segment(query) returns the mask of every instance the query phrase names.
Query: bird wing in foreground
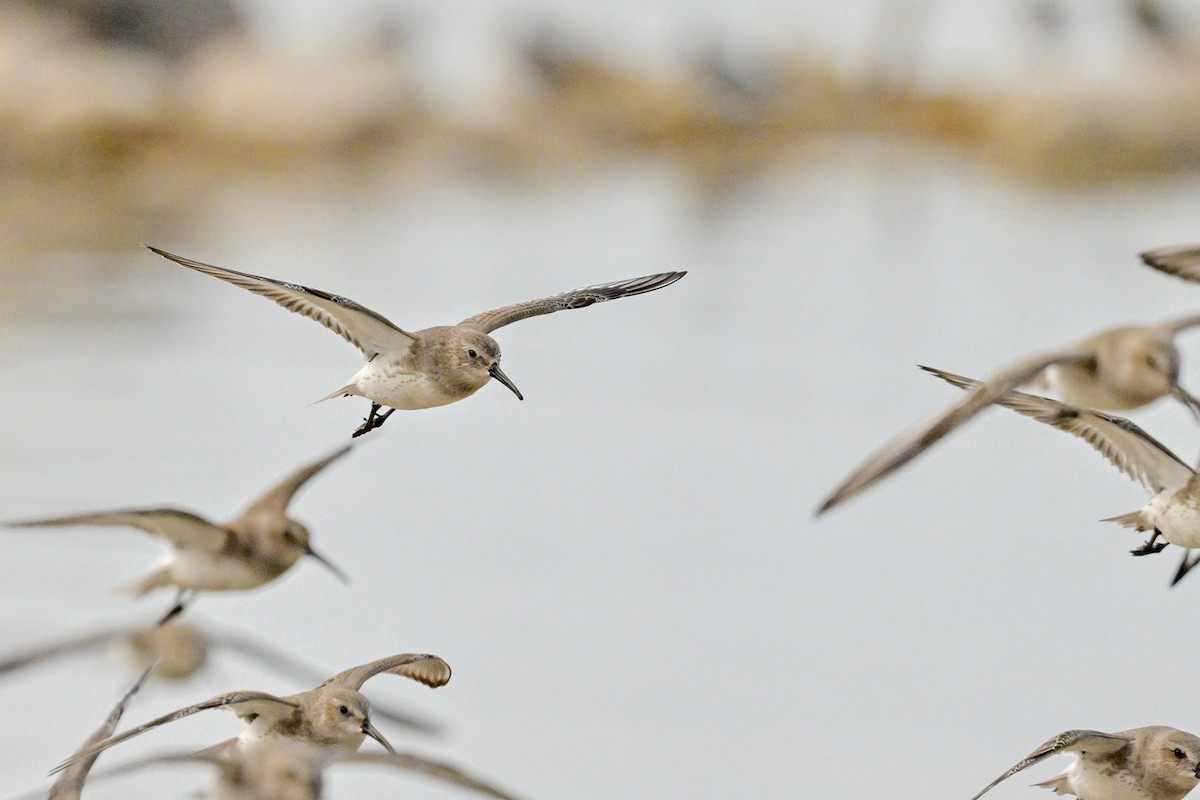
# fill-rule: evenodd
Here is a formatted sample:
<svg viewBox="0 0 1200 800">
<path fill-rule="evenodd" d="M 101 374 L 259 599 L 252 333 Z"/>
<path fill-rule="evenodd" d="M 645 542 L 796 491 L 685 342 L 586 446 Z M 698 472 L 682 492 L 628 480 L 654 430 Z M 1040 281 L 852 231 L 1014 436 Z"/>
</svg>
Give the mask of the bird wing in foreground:
<svg viewBox="0 0 1200 800">
<path fill-rule="evenodd" d="M 534 316 L 547 314 L 562 310 L 582 308 L 601 302 L 647 293 L 667 286 L 679 280 L 688 273 L 682 271 L 657 274 L 592 286 L 566 292 L 550 297 L 520 303 L 484 312 L 464 320 L 459 324 L 482 332 L 486 334 L 511 323 Z"/>
<path fill-rule="evenodd" d="M 1046 398 L 1019 392 L 1011 392 L 998 398 L 994 402 L 1083 439 L 1125 474 L 1140 483 L 1149 491 L 1156 494 L 1167 488 L 1181 487 L 1195 475 L 1194 470 L 1133 422 L 1126 419 L 1087 409 L 1079 408 Z M 932 368 L 922 367 L 925 371 L 967 390 L 975 384 L 973 380 Z"/>
<path fill-rule="evenodd" d="M 287 508 L 296 492 L 309 480 L 331 463 L 351 451 L 351 446 L 346 446 L 320 460 L 305 466 L 290 475 L 252 503 L 230 527 L 252 526 L 256 522 L 268 526 L 281 524 L 285 517 Z"/>
<path fill-rule="evenodd" d="M 157 248 L 148 246 L 151 251 L 181 265 L 222 280 L 272 300 L 287 309 L 317 321 L 356 346 L 368 361 L 380 352 L 405 351 L 415 340 L 411 334 L 401 329 L 381 315 L 349 299 L 316 289 L 201 263 L 172 254 Z"/>
<path fill-rule="evenodd" d="M 109 748 L 152 729 L 208 709 L 219 708 L 228 708 L 242 719 L 251 718 L 283 719 L 291 715 L 300 706 L 297 702 L 261 692 L 233 692 L 220 695 L 205 701 L 174 711 L 117 735 L 83 748 L 56 767 L 51 773 L 57 772 L 84 758 L 96 755 Z"/>
<path fill-rule="evenodd" d="M 194 513 L 170 508 L 152 509 L 131 509 L 54 518 L 8 522 L 8 527 L 58 527 L 91 525 L 100 526 L 128 526 L 142 530 L 164 539 L 181 549 L 220 551 L 228 540 L 226 531 Z"/>
<path fill-rule="evenodd" d="M 436 656 L 427 654 L 399 654 L 346 670 L 328 679 L 321 685 L 359 690 L 367 680 L 381 673 L 395 674 L 412 679 L 432 688 L 443 686 L 451 679 L 451 668 L 444 660 Z"/>
<path fill-rule="evenodd" d="M 962 400 L 927 422 L 891 440 L 873 455 L 825 499 L 817 511 L 818 515 L 851 498 L 898 469 L 1009 391 L 1031 380 L 1047 367 L 1061 363 L 1084 363 L 1094 356 L 1089 350 L 1069 349 L 1061 351 L 1035 355 L 1015 363 L 974 388 Z"/>
<path fill-rule="evenodd" d="M 1055 754 L 1074 751 L 1087 751 L 1095 753 L 1115 753 L 1128 745 L 1130 740 L 1124 737 L 1092 730 L 1072 730 L 1061 733 L 1045 743 L 989 784 L 970 800 L 976 800 L 1007 778 Z"/>
<path fill-rule="evenodd" d="M 48 800 L 69 800 L 78 798 L 85 780 L 98 754 L 79 759 L 65 769 L 53 785 L 50 791 Z M 112 710 L 102 725 L 82 744 L 80 749 L 84 750 L 102 741 L 111 735 L 134 695 L 138 692 L 146 678 L 154 669 L 153 665 L 144 671 Z"/>
</svg>

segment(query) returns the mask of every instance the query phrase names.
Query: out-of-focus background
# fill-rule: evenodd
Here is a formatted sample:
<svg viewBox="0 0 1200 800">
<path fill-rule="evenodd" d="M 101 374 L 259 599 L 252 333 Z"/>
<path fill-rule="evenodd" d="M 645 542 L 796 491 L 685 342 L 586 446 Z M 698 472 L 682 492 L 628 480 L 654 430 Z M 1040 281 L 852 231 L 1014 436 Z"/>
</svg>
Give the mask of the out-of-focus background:
<svg viewBox="0 0 1200 800">
<path fill-rule="evenodd" d="M 252 295 L 160 260 L 139 244 L 347 294 L 408 328 L 456 321 L 481 310 L 590 283 L 687 268 L 685 281 L 653 295 L 517 324 L 496 334 L 524 404 L 496 385 L 445 409 L 400 414 L 305 489 L 293 506 L 319 548 L 353 576 L 348 588 L 309 562 L 258 593 L 202 597 L 187 619 L 255 636 L 333 671 L 398 651 L 434 651 L 454 665 L 454 681 L 437 692 L 382 676 L 366 694 L 444 723 L 440 739 L 382 727 L 398 747 L 454 762 L 531 799 L 967 797 L 1051 734 L 1076 726 L 1110 730 L 1159 723 L 1200 731 L 1190 679 L 1200 652 L 1194 619 L 1200 576 L 1167 589 L 1177 555 L 1130 559 L 1137 535 L 1095 520 L 1137 509 L 1145 496 L 1080 442 L 1015 415 L 992 411 L 884 485 L 816 522 L 813 507 L 864 455 L 902 428 L 954 399 L 955 391 L 915 371 L 919 361 L 979 377 L 1018 355 L 1124 322 L 1157 320 L 1200 308 L 1200 290 L 1144 269 L 1137 251 L 1200 238 L 1200 8 L 1180 0 L 1109 0 L 624 3 L 217 0 L 6 0 L 0 15 L 0 517 L 8 519 L 169 502 L 224 519 L 286 472 L 339 446 L 367 410 L 363 399 L 308 406 L 358 369 L 358 354 L 335 336 Z M 150 623 L 170 604 L 167 595 L 134 602 L 111 592 L 148 569 L 157 545 L 133 530 L 6 531 L 0 641 L 7 652 L 99 627 Z M 0 797 L 32 788 L 97 725 L 133 674 L 99 652 L 0 680 Z M 129 724 L 226 690 L 307 688 L 228 653 L 186 684 L 151 683 L 130 707 Z M 171 725 L 104 756 L 101 768 L 140 752 L 204 746 L 241 729 L 232 716 L 210 713 Z M 331 770 L 329 796 L 463 797 L 458 791 L 366 768 Z M 88 787 L 93 798 L 187 797 L 209 777 L 178 766 Z M 1183 409 L 1166 402 L 1131 416 L 1190 461 L 1200 438 Z M 1184 384 L 1200 392 L 1200 334 L 1184 335 Z M 1024 784 L 1053 775 L 1055 762 L 994 790 L 995 798 L 1042 796 Z"/>
</svg>

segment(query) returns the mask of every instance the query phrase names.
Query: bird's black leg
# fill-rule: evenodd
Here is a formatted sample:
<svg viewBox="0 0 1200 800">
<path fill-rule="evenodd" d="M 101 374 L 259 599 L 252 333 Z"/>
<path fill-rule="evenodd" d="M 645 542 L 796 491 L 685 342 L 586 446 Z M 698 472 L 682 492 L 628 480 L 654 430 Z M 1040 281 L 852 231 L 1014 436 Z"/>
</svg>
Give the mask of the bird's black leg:
<svg viewBox="0 0 1200 800">
<path fill-rule="evenodd" d="M 1172 587 L 1178 583 L 1188 572 L 1200 562 L 1200 554 L 1193 559 L 1188 557 L 1191 555 L 1191 549 L 1185 551 L 1176 573 L 1171 582 Z"/>
<path fill-rule="evenodd" d="M 159 626 L 165 625 L 183 612 L 194 596 L 194 592 L 180 588 L 177 592 L 175 605 L 156 623 Z"/>
<path fill-rule="evenodd" d="M 356 438 L 382 425 L 383 423 L 396 409 L 390 408 L 384 413 L 380 414 L 379 412 L 382 406 L 378 403 L 372 402 L 371 408 L 369 414 L 364 420 L 363 424 L 353 433 L 351 438 Z"/>
<path fill-rule="evenodd" d="M 1143 556 L 1160 552 L 1169 544 L 1166 542 L 1155 544 L 1156 539 L 1162 534 L 1157 528 L 1153 530 L 1153 534 L 1140 548 L 1130 551 L 1133 556 Z"/>
</svg>

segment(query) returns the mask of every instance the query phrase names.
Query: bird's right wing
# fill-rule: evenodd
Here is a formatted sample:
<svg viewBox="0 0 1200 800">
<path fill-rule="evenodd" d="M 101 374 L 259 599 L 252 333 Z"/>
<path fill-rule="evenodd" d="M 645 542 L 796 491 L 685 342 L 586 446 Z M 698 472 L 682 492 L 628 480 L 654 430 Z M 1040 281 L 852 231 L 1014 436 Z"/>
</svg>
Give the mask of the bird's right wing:
<svg viewBox="0 0 1200 800">
<path fill-rule="evenodd" d="M 94 756 L 115 745 L 160 726 L 186 717 L 204 710 L 219 708 L 229 708 L 242 718 L 252 715 L 273 716 L 284 716 L 290 714 L 300 706 L 297 702 L 261 692 L 231 692 L 174 711 L 117 735 L 85 747 L 80 750 L 52 770 L 51 774 L 58 772 L 83 759 Z"/>
<path fill-rule="evenodd" d="M 193 513 L 171 508 L 121 510 L 53 518 L 17 521 L 5 523 L 10 527 L 122 526 L 134 527 L 164 539 L 181 549 L 220 551 L 224 546 L 228 536 L 223 529 Z"/>
<path fill-rule="evenodd" d="M 394 753 L 360 752 L 341 759 L 336 763 L 359 763 L 383 765 L 414 772 L 500 800 L 519 800 L 514 796 L 507 793 L 495 786 L 472 776 L 451 765 L 411 754 Z"/>
<path fill-rule="evenodd" d="M 975 385 L 966 397 L 932 419 L 890 441 L 874 454 L 825 499 L 817 511 L 818 515 L 844 502 L 891 474 L 1006 393 L 1031 380 L 1047 367 L 1062 363 L 1084 364 L 1094 356 L 1089 350 L 1075 348 L 1054 352 L 1035 355 L 1017 362 L 983 382 Z"/>
<path fill-rule="evenodd" d="M 1099 753 L 1114 753 L 1126 747 L 1130 742 L 1128 738 L 1091 730 L 1072 730 L 1061 733 L 1045 743 L 989 784 L 970 800 L 976 800 L 1007 778 L 1053 755 L 1065 752 L 1084 750 Z"/>
<path fill-rule="evenodd" d="M 154 247 L 146 246 L 153 252 L 171 261 L 265 297 L 291 311 L 314 320 L 333 331 L 357 347 L 368 361 L 381 352 L 405 351 L 415 342 L 413 335 L 401 329 L 381 315 L 347 298 L 309 287 L 227 269 L 184 258 Z"/>
<path fill-rule="evenodd" d="M 1011 392 L 998 398 L 994 402 L 1083 439 L 1126 475 L 1139 482 L 1149 491 L 1156 494 L 1168 488 L 1182 487 L 1195 475 L 1194 470 L 1134 423 L 1124 418 L 1073 406 L 1046 398 L 1019 392 Z M 922 367 L 928 372 L 960 388 L 969 389 L 976 384 L 973 380 L 932 368 Z"/>
</svg>

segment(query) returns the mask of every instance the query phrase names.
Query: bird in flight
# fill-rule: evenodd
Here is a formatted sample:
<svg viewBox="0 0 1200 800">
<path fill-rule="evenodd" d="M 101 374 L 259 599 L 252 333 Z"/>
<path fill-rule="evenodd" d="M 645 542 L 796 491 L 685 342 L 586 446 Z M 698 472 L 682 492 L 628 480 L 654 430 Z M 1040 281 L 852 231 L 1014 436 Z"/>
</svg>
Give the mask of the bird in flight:
<svg viewBox="0 0 1200 800">
<path fill-rule="evenodd" d="M 413 410 L 445 405 L 471 396 L 493 378 L 523 400 L 523 394 L 500 368 L 501 347 L 489 334 L 503 326 L 527 318 L 655 291 L 680 280 L 687 272 L 669 272 L 591 286 L 480 313 L 454 325 L 432 327 L 410 332 L 397 326 L 378 313 L 342 296 L 292 283 L 205 264 L 148 246 L 151 251 L 176 263 L 263 296 L 289 310 L 315 320 L 359 348 L 366 362 L 347 384 L 322 399 L 357 395 L 372 401 L 369 413 L 352 438 L 379 427 L 396 409 Z"/>
</svg>

